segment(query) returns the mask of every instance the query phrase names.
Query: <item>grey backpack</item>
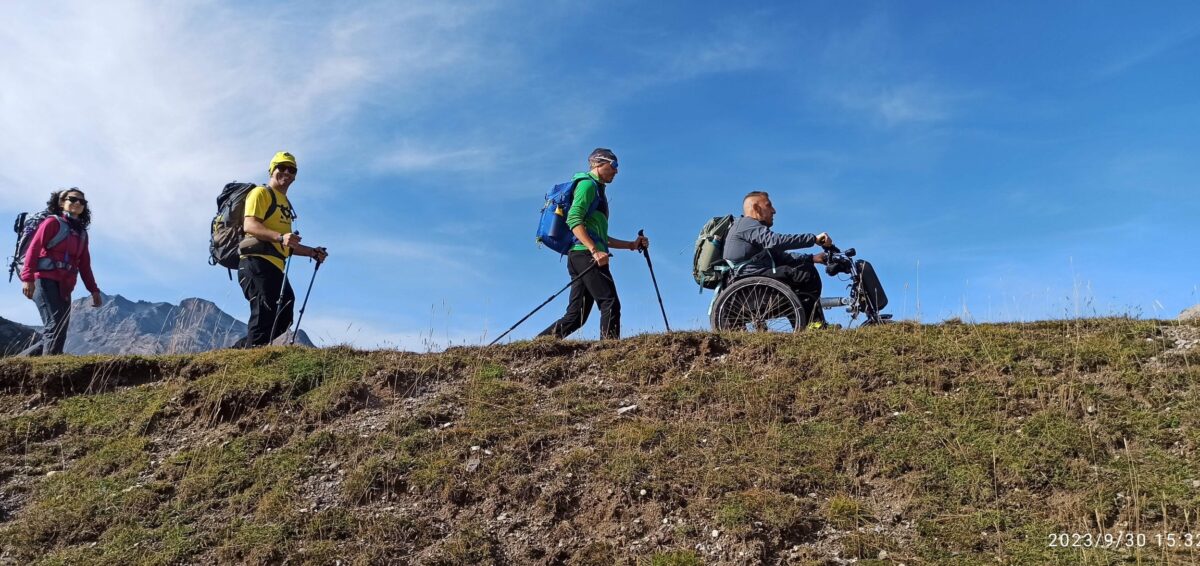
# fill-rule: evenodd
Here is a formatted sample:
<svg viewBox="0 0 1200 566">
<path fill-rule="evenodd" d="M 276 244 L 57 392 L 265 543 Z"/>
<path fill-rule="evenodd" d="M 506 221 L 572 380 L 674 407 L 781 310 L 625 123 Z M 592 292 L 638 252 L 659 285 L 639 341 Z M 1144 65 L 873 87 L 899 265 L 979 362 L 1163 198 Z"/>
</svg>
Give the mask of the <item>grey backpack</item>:
<svg viewBox="0 0 1200 566">
<path fill-rule="evenodd" d="M 722 270 L 717 269 L 725 263 L 722 256 L 724 242 L 735 217 L 731 215 L 710 218 L 703 226 L 696 241 L 693 268 L 693 275 L 697 284 L 706 289 L 715 289 L 720 283 L 723 278 Z"/>
<path fill-rule="evenodd" d="M 34 234 L 42 222 L 49 217 L 53 217 L 59 220 L 60 225 L 57 234 L 46 244 L 46 248 L 50 249 L 58 245 L 70 235 L 71 229 L 65 220 L 53 215 L 48 209 L 35 213 L 20 213 L 16 218 L 13 228 L 17 235 L 17 241 L 15 251 L 10 263 L 9 281 L 11 282 L 15 273 L 19 272 L 23 267 L 27 251 Z M 86 238 L 86 231 L 81 234 Z"/>
<path fill-rule="evenodd" d="M 230 273 L 238 268 L 240 251 L 239 246 L 246 236 L 243 227 L 246 198 L 257 185 L 253 183 L 240 183 L 236 182 L 227 183 L 217 198 L 217 212 L 211 223 L 210 254 L 209 264 L 225 267 Z M 265 215 L 268 218 L 278 206 L 273 191 L 268 191 L 272 201 Z"/>
</svg>

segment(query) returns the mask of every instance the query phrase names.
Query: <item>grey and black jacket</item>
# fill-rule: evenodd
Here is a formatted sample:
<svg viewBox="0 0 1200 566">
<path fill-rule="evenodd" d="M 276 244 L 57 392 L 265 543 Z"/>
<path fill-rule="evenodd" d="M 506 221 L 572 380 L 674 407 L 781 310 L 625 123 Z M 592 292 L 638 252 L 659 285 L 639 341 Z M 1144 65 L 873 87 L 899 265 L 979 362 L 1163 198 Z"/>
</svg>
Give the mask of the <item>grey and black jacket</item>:
<svg viewBox="0 0 1200 566">
<path fill-rule="evenodd" d="M 744 215 L 735 220 L 729 231 L 723 247 L 723 259 L 734 264 L 734 275 L 739 277 L 753 275 L 771 271 L 775 266 L 812 264 L 812 254 L 787 254 L 787 250 L 808 248 L 816 245 L 816 236 L 812 234 L 784 234 L 776 233 L 756 219 Z"/>
</svg>

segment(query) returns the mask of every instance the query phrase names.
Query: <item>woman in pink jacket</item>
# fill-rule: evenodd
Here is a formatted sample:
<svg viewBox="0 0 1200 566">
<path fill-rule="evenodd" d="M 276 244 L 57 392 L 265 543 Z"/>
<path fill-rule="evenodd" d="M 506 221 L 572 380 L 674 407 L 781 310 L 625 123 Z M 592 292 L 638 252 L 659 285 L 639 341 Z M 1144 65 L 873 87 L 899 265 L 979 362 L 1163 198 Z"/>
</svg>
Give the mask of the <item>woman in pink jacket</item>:
<svg viewBox="0 0 1200 566">
<path fill-rule="evenodd" d="M 76 187 L 52 193 L 47 205 L 51 215 L 41 222 L 30 242 L 20 276 L 25 296 L 36 303 L 44 325 L 41 349 L 41 355 L 62 354 L 70 318 L 71 296 L 78 275 L 82 276 L 86 288 L 91 294 L 93 307 L 101 306 L 101 296 L 92 273 L 88 246 L 87 229 L 90 224 L 91 216 L 84 193 Z M 31 355 L 37 355 L 37 347 L 25 351 Z"/>
</svg>

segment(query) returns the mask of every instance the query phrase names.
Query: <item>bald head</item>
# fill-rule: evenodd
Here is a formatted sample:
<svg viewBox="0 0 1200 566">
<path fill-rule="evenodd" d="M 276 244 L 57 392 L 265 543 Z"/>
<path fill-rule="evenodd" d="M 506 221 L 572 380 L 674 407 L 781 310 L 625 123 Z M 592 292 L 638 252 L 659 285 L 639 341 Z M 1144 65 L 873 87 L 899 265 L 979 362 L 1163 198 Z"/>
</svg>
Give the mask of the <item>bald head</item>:
<svg viewBox="0 0 1200 566">
<path fill-rule="evenodd" d="M 745 196 L 743 200 L 743 215 L 758 220 L 763 224 L 769 227 L 773 224 L 773 219 L 775 211 L 769 197 L 768 193 L 763 191 L 752 191 Z"/>
<path fill-rule="evenodd" d="M 754 205 L 760 205 L 764 203 L 769 203 L 769 197 L 768 193 L 761 191 L 752 191 L 745 196 L 743 202 L 743 214 L 747 216 L 754 216 Z"/>
</svg>

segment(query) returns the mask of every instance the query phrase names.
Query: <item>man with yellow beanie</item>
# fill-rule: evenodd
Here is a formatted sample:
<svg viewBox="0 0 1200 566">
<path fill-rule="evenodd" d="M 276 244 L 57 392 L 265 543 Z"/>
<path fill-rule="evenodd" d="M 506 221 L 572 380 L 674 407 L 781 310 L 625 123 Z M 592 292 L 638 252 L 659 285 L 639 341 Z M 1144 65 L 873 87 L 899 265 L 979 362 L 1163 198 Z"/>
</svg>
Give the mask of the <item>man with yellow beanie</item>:
<svg viewBox="0 0 1200 566">
<path fill-rule="evenodd" d="M 251 314 L 248 323 L 248 336 L 239 344 L 245 347 L 255 347 L 268 344 L 276 337 L 286 332 L 292 321 L 295 299 L 294 293 L 286 276 L 286 261 L 292 255 L 310 257 L 321 263 L 328 255 L 324 248 L 302 245 L 299 233 L 293 231 L 292 225 L 297 216 L 288 196 L 288 191 L 296 177 L 298 169 L 296 159 L 291 153 L 280 151 L 271 159 L 268 170 L 269 180 L 266 185 L 254 187 L 246 197 L 244 224 L 245 238 L 239 246 L 240 258 L 237 276 L 245 297 L 250 303 Z"/>
</svg>

